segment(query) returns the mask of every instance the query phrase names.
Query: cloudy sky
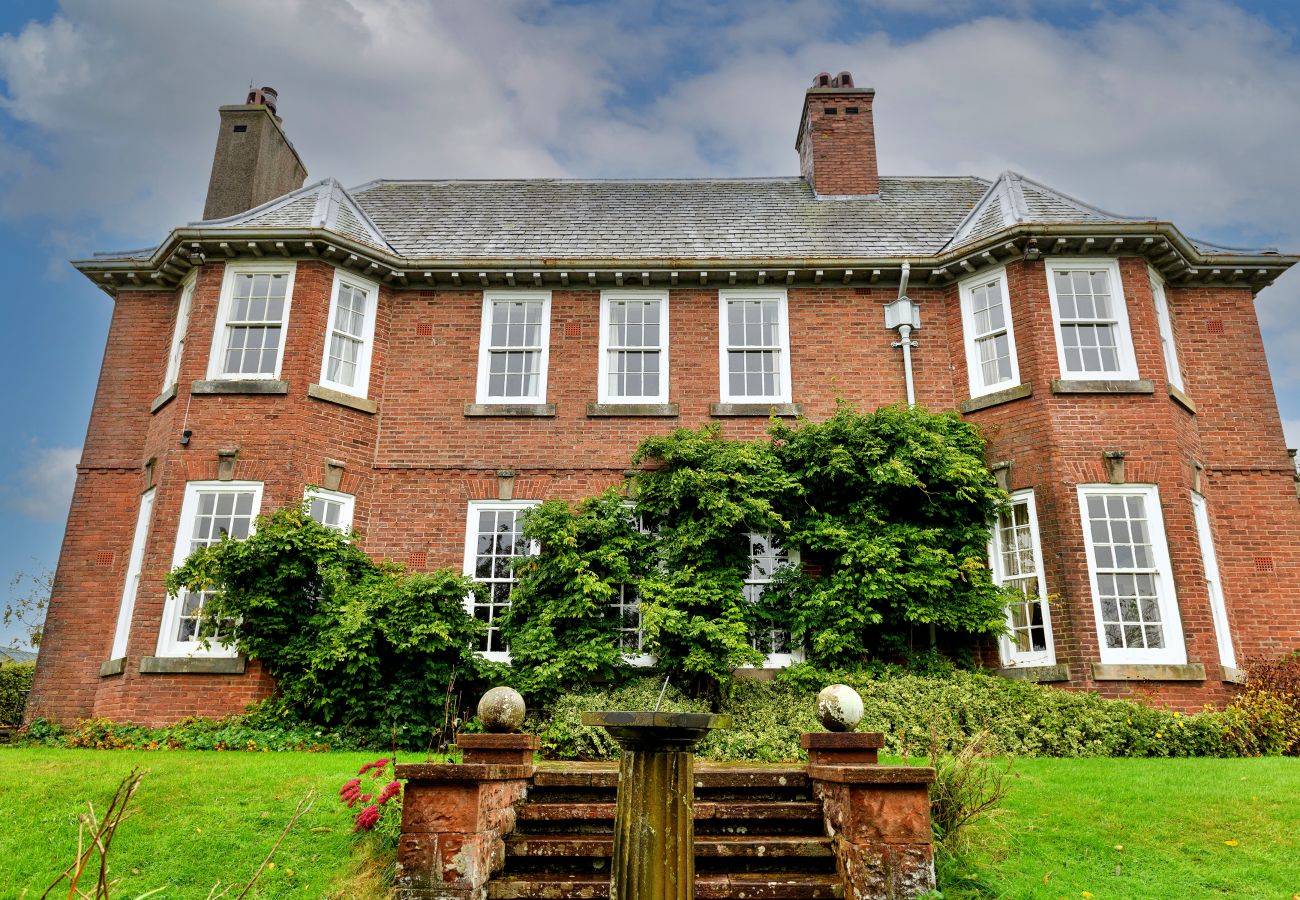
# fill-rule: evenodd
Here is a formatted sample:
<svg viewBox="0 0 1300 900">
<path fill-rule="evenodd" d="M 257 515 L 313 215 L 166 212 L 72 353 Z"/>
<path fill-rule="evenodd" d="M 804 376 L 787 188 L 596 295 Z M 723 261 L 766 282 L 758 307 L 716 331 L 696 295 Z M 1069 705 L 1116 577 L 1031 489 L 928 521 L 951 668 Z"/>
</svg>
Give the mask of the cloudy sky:
<svg viewBox="0 0 1300 900">
<path fill-rule="evenodd" d="M 93 251 L 155 245 L 171 227 L 200 217 L 220 104 L 241 102 L 250 81 L 277 87 L 286 128 L 314 178 L 332 175 L 349 185 L 380 177 L 789 175 L 798 172 L 792 145 L 803 91 L 817 71 L 846 69 L 875 89 L 880 166 L 884 174 L 996 174 L 1010 167 L 1111 211 L 1169 217 L 1190 234 L 1224 243 L 1300 250 L 1300 15 L 1289 2 L 1021 0 L 766 0 L 627 2 L 355 0 L 61 0 L 8 0 L 0 5 L 0 266 L 5 330 L 0 365 L 0 600 L 14 574 L 54 567 L 111 310 L 111 301 L 66 264 Z M 1292 272 L 1258 298 L 1270 362 L 1292 447 L 1300 444 L 1300 272 Z"/>
</svg>

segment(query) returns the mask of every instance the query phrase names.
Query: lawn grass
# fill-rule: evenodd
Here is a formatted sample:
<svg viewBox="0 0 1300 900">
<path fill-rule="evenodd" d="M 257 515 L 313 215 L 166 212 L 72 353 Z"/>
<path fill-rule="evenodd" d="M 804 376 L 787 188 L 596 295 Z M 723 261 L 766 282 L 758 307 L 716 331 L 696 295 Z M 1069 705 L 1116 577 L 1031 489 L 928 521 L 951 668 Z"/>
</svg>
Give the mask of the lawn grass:
<svg viewBox="0 0 1300 900">
<path fill-rule="evenodd" d="M 944 897 L 1069 898 L 1263 898 L 1286 900 L 1300 894 L 1300 759 L 1197 759 L 1024 759 L 1013 764 L 1018 775 L 1003 808 L 972 828 L 969 851 L 956 861 L 944 861 L 940 867 Z"/>
<path fill-rule="evenodd" d="M 130 805 L 110 851 L 110 877 L 123 879 L 113 897 L 132 897 L 163 886 L 157 898 L 206 898 L 215 882 L 238 884 L 227 897 L 237 896 L 279 836 L 300 799 L 314 786 L 319 794 L 315 804 L 286 837 L 250 897 L 383 897 L 385 853 L 354 852 L 351 813 L 338 801 L 338 788 L 376 753 L 280 753 L 69 750 L 0 747 L 0 897 L 38 897 L 75 856 L 79 816 L 90 800 L 101 814 L 121 779 L 136 766 L 149 770 Z"/>
<path fill-rule="evenodd" d="M 111 850 L 112 875 L 123 880 L 113 896 L 131 897 L 166 885 L 156 898 L 205 898 L 215 882 L 245 884 L 280 833 L 298 800 L 313 786 L 320 792 L 316 805 L 285 840 L 252 896 L 381 898 L 392 855 L 357 846 L 351 832 L 351 814 L 337 802 L 337 790 L 373 753 L 280 753 L 108 751 L 0 748 L 0 897 L 38 897 L 75 853 L 78 815 L 90 799 L 101 811 L 121 778 L 135 766 L 150 769 Z M 972 828 L 968 852 L 940 864 L 944 898 L 948 898 L 1094 898 L 1291 898 L 1300 892 L 1300 759 L 1027 759 L 1015 761 L 1012 791 L 1001 809 Z"/>
</svg>

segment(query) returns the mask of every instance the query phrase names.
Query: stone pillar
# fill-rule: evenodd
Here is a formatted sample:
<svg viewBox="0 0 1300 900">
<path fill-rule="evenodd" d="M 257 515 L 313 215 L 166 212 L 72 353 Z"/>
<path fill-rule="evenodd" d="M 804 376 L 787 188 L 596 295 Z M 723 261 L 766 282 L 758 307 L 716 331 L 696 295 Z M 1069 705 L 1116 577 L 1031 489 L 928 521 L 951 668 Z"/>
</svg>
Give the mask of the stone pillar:
<svg viewBox="0 0 1300 900">
<path fill-rule="evenodd" d="M 911 900 L 935 889 L 929 789 L 936 773 L 929 767 L 876 765 L 876 755 L 884 740 L 880 733 L 806 733 L 800 743 L 809 753 L 808 773 L 815 794 L 822 802 L 826 832 L 833 840 L 839 871 L 845 888 L 844 900 Z"/>
<path fill-rule="evenodd" d="M 693 748 L 709 729 L 730 725 L 727 717 L 691 713 L 609 712 L 583 715 L 583 724 L 604 726 L 619 743 L 621 748 L 611 879 L 610 900 L 694 900 Z"/>
<path fill-rule="evenodd" d="M 465 756 L 462 764 L 407 764 L 397 766 L 396 776 L 405 781 L 401 831 L 398 849 L 397 896 L 402 900 L 484 900 L 487 880 L 505 864 L 504 838 L 515 826 L 515 804 L 525 797 L 534 771 L 533 754 L 541 744 L 536 736 L 515 734 L 462 735 L 458 742 Z"/>
</svg>

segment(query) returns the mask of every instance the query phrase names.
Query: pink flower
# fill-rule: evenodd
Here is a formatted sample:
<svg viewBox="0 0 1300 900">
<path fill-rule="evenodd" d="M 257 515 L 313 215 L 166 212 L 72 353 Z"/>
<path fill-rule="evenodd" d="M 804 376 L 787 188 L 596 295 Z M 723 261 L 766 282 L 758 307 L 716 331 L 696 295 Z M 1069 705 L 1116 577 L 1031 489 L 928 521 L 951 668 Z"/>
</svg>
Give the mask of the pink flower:
<svg viewBox="0 0 1300 900">
<path fill-rule="evenodd" d="M 364 808 L 357 816 L 354 832 L 365 830 L 368 831 L 372 829 L 379 820 L 381 812 L 378 806 L 371 805 Z"/>
<path fill-rule="evenodd" d="M 354 778 L 350 780 L 340 789 L 339 794 L 344 797 L 359 790 L 360 780 L 359 778 Z"/>
<path fill-rule="evenodd" d="M 377 802 L 380 804 L 386 804 L 387 801 L 400 793 L 401 787 L 399 782 L 395 780 L 386 785 L 380 794 Z"/>
</svg>

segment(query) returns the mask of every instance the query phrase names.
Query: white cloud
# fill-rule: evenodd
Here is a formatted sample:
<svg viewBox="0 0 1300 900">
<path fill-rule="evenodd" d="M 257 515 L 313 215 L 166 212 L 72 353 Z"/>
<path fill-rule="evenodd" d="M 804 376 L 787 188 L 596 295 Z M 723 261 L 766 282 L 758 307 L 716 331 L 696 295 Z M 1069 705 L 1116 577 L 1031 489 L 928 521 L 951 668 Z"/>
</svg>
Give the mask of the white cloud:
<svg viewBox="0 0 1300 900">
<path fill-rule="evenodd" d="M 0 500 L 21 515 L 37 521 L 60 522 L 66 518 L 76 479 L 76 468 L 82 452 L 80 447 L 40 447 L 33 445 L 6 484 L 0 484 Z"/>
<path fill-rule="evenodd" d="M 1011 166 L 1106 209 L 1171 218 L 1193 235 L 1300 249 L 1300 181 L 1293 172 L 1300 141 L 1300 57 L 1280 30 L 1222 0 L 1146 3 L 1032 4 L 1024 0 L 926 0 L 921 10 L 931 30 L 903 40 L 863 27 L 916 7 L 901 0 L 864 0 L 855 10 L 824 0 L 764 0 L 732 5 L 608 3 L 571 6 L 535 0 L 440 4 L 411 0 L 245 0 L 176 6 L 153 0 L 65 0 L 57 17 L 0 39 L 1 107 L 31 133 L 0 140 L 0 215 L 51 220 L 59 253 L 90 240 L 149 241 L 199 214 L 208 174 L 218 104 L 240 101 L 249 80 L 278 87 L 286 126 L 312 174 L 357 183 L 378 177 L 500 177 L 743 174 L 794 174 L 798 165 L 792 145 L 802 93 L 816 71 L 848 69 L 874 88 L 882 172 L 994 174 Z M 1300 391 L 1300 275 L 1294 275 L 1262 295 L 1260 307 L 1279 388 Z M 1041 18 L 1068 8 L 1068 23 Z M 859 28 L 841 28 L 845 15 L 857 15 Z"/>
</svg>

